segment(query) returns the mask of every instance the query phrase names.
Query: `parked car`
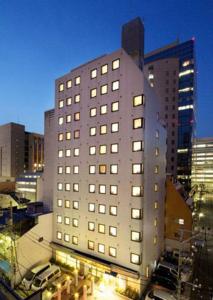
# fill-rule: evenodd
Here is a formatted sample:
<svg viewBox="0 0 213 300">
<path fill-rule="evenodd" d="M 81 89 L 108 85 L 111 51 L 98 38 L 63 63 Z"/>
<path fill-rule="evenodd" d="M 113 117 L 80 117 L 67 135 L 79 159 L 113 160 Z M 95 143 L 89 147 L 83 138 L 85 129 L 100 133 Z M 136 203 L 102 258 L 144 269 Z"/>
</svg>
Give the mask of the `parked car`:
<svg viewBox="0 0 213 300">
<path fill-rule="evenodd" d="M 32 286 L 32 290 L 36 291 L 40 289 L 44 289 L 48 284 L 52 282 L 57 278 L 61 276 L 61 271 L 59 267 L 55 265 L 52 265 L 51 267 L 42 273 L 38 276 L 36 276 L 33 282 Z"/>
<path fill-rule="evenodd" d="M 178 285 L 178 282 L 177 277 L 172 274 L 169 270 L 161 268 L 160 266 L 159 268 L 154 271 L 153 275 L 162 276 L 166 278 L 167 278 L 172 281 L 177 285 Z"/>
<path fill-rule="evenodd" d="M 176 297 L 171 292 L 156 288 L 154 288 L 146 294 L 145 300 L 176 300 Z"/>
<path fill-rule="evenodd" d="M 51 263 L 47 263 L 45 264 L 39 265 L 35 267 L 28 271 L 22 281 L 22 283 L 24 287 L 26 290 L 30 290 L 32 284 L 36 276 L 38 276 L 49 268 L 51 267 Z"/>
<path fill-rule="evenodd" d="M 51 283 L 47 285 L 47 290 L 51 293 L 53 297 L 56 296 L 58 288 L 58 285 L 60 285 L 62 290 L 64 290 L 67 286 L 67 277 L 68 275 L 66 274 L 64 274 Z M 71 280 L 72 282 L 72 279 Z"/>
<path fill-rule="evenodd" d="M 177 266 L 174 265 L 166 261 L 162 261 L 160 262 L 159 262 L 156 269 L 166 270 L 164 271 L 169 272 L 175 277 L 178 278 L 178 271 Z"/>
<path fill-rule="evenodd" d="M 177 285 L 174 281 L 170 279 L 165 277 L 166 276 L 161 276 L 154 273 L 153 273 L 151 278 L 151 282 L 156 285 L 158 285 L 170 290 L 175 291 L 176 291 L 178 286 Z"/>
</svg>

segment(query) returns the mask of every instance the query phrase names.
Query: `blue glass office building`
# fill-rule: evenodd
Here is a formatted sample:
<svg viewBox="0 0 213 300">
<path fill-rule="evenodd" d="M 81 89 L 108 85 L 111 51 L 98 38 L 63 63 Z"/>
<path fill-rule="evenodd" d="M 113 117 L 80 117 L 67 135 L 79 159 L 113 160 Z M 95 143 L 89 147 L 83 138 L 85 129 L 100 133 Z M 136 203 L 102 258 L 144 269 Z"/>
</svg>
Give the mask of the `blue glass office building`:
<svg viewBox="0 0 213 300">
<path fill-rule="evenodd" d="M 177 42 L 169 46 L 155 51 L 145 56 L 145 64 L 149 64 L 154 62 L 158 60 L 175 57 L 179 59 L 179 71 L 178 98 L 178 130 L 177 153 L 177 176 L 179 180 L 187 186 L 190 187 L 191 169 L 192 145 L 192 140 L 194 136 L 195 132 L 196 122 L 196 72 L 195 49 L 195 42 L 193 38 L 183 43 Z"/>
</svg>

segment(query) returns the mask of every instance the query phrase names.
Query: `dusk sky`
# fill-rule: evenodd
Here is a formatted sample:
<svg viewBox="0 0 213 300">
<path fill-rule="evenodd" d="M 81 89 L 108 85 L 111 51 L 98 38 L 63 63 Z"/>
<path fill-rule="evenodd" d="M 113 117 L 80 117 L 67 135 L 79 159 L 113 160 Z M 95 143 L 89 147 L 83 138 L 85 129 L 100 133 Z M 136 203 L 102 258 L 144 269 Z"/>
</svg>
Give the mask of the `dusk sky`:
<svg viewBox="0 0 213 300">
<path fill-rule="evenodd" d="M 213 0 L 196 0 L 192 1 L 182 0 L 177 1 L 169 0 L 160 1 L 156 0 L 80 0 L 76 1 L 70 0 L 0 0 L 0 77 L 1 97 L 0 124 L 15 122 L 26 125 L 26 130 L 43 133 L 44 111 L 54 107 L 54 83 L 55 79 L 65 74 L 75 67 L 103 54 L 112 52 L 120 47 L 120 34 L 122 25 L 138 15 L 143 19 L 145 27 L 145 48 L 146 52 L 170 43 L 178 38 L 182 41 L 196 37 L 196 51 L 198 71 L 198 85 L 197 136 L 213 136 L 213 24 Z"/>
</svg>

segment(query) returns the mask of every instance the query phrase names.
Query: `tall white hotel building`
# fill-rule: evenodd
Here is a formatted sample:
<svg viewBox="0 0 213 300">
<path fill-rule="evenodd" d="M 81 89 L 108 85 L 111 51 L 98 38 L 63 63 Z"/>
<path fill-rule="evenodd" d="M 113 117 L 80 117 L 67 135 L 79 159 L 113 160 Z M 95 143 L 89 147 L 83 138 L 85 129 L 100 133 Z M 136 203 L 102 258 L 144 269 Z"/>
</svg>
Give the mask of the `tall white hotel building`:
<svg viewBox="0 0 213 300">
<path fill-rule="evenodd" d="M 104 55 L 76 68 L 56 80 L 55 91 L 55 110 L 51 112 L 50 117 L 46 112 L 46 118 L 54 118 L 54 122 L 49 123 L 46 135 L 51 135 L 49 148 L 53 159 L 48 161 L 48 175 L 54 183 L 53 191 L 54 233 L 52 245 L 56 259 L 84 271 L 109 279 L 117 285 L 132 286 L 140 292 L 145 281 L 164 247 L 164 216 L 166 132 L 159 119 L 160 104 L 143 73 L 143 41 L 144 31 L 142 22 L 138 18 L 122 26 L 122 48 L 108 55 Z"/>
</svg>

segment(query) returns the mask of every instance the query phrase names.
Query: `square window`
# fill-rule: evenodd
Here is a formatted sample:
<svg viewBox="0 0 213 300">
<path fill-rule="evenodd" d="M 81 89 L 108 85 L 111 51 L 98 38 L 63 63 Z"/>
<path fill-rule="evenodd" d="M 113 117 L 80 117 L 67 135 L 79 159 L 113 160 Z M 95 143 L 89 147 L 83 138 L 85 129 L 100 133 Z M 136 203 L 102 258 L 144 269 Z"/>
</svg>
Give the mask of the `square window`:
<svg viewBox="0 0 213 300">
<path fill-rule="evenodd" d="M 67 90 L 68 89 L 72 87 L 72 81 L 70 80 L 69 79 L 66 83 Z"/>
<path fill-rule="evenodd" d="M 106 174 L 107 170 L 107 167 L 104 163 L 104 165 L 99 165 L 99 174 Z"/>
<path fill-rule="evenodd" d="M 99 205 L 99 213 L 104 214 L 106 213 L 106 205 L 100 204 Z"/>
<path fill-rule="evenodd" d="M 141 196 L 142 196 L 142 187 L 140 186 L 132 186 L 132 190 L 131 195 L 136 197 Z"/>
<path fill-rule="evenodd" d="M 69 97 L 67 98 L 66 99 L 66 105 L 69 106 L 72 104 L 72 99 L 73 98 Z"/>
<path fill-rule="evenodd" d="M 134 219 L 141 219 L 141 209 L 133 208 L 131 210 L 131 218 Z"/>
<path fill-rule="evenodd" d="M 117 252 L 116 248 L 112 247 L 109 247 L 109 256 L 116 257 L 117 253 L 115 252 Z"/>
<path fill-rule="evenodd" d="M 80 85 L 80 76 L 76 77 L 75 78 L 75 85 Z"/>
<path fill-rule="evenodd" d="M 157 209 L 158 207 L 158 202 L 156 200 L 154 203 L 154 208 Z"/>
<path fill-rule="evenodd" d="M 112 91 L 114 91 L 119 90 L 119 86 L 120 84 L 119 80 L 112 82 Z"/>
<path fill-rule="evenodd" d="M 66 225 L 70 225 L 70 218 L 69 217 L 65 217 L 64 220 L 64 224 Z"/>
<path fill-rule="evenodd" d="M 66 115 L 66 123 L 70 123 L 71 121 L 71 115 Z"/>
<path fill-rule="evenodd" d="M 93 117 L 97 115 L 97 108 L 91 108 L 90 111 L 90 117 Z"/>
<path fill-rule="evenodd" d="M 65 166 L 65 173 L 67 174 L 71 174 L 71 167 L 69 166 Z"/>
<path fill-rule="evenodd" d="M 109 235 L 112 236 L 117 236 L 117 228 L 112 226 L 109 226 Z"/>
<path fill-rule="evenodd" d="M 157 192 L 158 190 L 158 184 L 156 182 L 154 185 L 154 191 Z"/>
<path fill-rule="evenodd" d="M 79 156 L 80 153 L 80 149 L 78 148 L 74 148 L 74 157 L 75 157 Z"/>
<path fill-rule="evenodd" d="M 80 112 L 76 112 L 74 115 L 74 119 L 75 121 L 79 121 L 80 119 Z"/>
<path fill-rule="evenodd" d="M 107 133 L 107 125 L 101 125 L 100 128 L 100 135 L 108 134 Z"/>
<path fill-rule="evenodd" d="M 113 174 L 118 174 L 118 165 L 117 164 L 113 164 L 111 165 L 110 166 L 110 173 Z"/>
<path fill-rule="evenodd" d="M 137 95 L 139 96 L 134 96 L 133 99 L 133 105 L 134 107 L 139 106 L 144 104 L 144 95 Z"/>
<path fill-rule="evenodd" d="M 79 208 L 79 202 L 77 201 L 73 201 L 73 209 L 74 209 L 78 210 Z"/>
<path fill-rule="evenodd" d="M 70 183 L 65 183 L 65 191 L 70 191 L 71 189 Z"/>
<path fill-rule="evenodd" d="M 62 233 L 58 231 L 57 232 L 57 239 L 61 240 L 62 238 Z"/>
<path fill-rule="evenodd" d="M 74 227 L 78 227 L 79 226 L 79 222 L 78 219 L 74 218 L 72 220 L 72 226 Z"/>
<path fill-rule="evenodd" d="M 117 60 L 113 60 L 112 63 L 112 70 L 115 70 L 119 68 L 120 66 L 120 59 L 115 59 Z"/>
<path fill-rule="evenodd" d="M 140 242 L 141 240 L 141 233 L 136 231 L 131 231 L 131 240 L 133 241 Z"/>
<path fill-rule="evenodd" d="M 75 174 L 79 174 L 79 167 L 80 166 L 76 165 L 74 166 L 73 167 L 73 173 Z"/>
<path fill-rule="evenodd" d="M 74 139 L 79 139 L 80 137 L 80 130 L 75 130 L 74 133 Z"/>
<path fill-rule="evenodd" d="M 108 85 L 106 84 L 104 85 L 102 85 L 101 88 L 101 95 L 107 94 L 108 90 Z"/>
<path fill-rule="evenodd" d="M 65 242 L 69 242 L 70 240 L 70 235 L 65 233 L 64 236 L 64 240 Z"/>
<path fill-rule="evenodd" d="M 93 222 L 88 222 L 88 230 L 91 231 L 95 231 L 95 223 Z"/>
<path fill-rule="evenodd" d="M 119 109 L 119 103 L 117 100 L 115 103 L 114 101 L 111 105 L 111 111 L 114 112 L 118 111 Z"/>
<path fill-rule="evenodd" d="M 142 151 L 143 149 L 143 141 L 133 141 L 132 144 L 132 151 L 135 152 Z"/>
<path fill-rule="evenodd" d="M 119 194 L 118 193 L 118 186 L 116 185 L 110 185 L 110 194 L 115 195 Z"/>
<path fill-rule="evenodd" d="M 100 145 L 99 148 L 99 154 L 106 154 L 107 152 L 107 146 L 105 145 Z"/>
<path fill-rule="evenodd" d="M 63 108 L 64 106 L 64 100 L 59 100 L 58 105 L 59 108 Z"/>
<path fill-rule="evenodd" d="M 100 114 L 102 115 L 107 113 L 107 105 L 104 105 L 100 106 Z"/>
<path fill-rule="evenodd" d="M 58 156 L 59 158 L 63 157 L 63 150 L 58 150 Z"/>
<path fill-rule="evenodd" d="M 105 225 L 103 224 L 98 224 L 98 232 L 104 234 L 105 232 Z"/>
<path fill-rule="evenodd" d="M 63 141 L 63 133 L 59 133 L 58 136 L 58 141 Z"/>
<path fill-rule="evenodd" d="M 79 192 L 79 184 L 78 183 L 74 183 L 73 186 L 73 191 L 75 192 Z"/>
<path fill-rule="evenodd" d="M 95 136 L 96 134 L 96 127 L 91 127 L 90 130 L 90 136 Z"/>
<path fill-rule="evenodd" d="M 178 219 L 178 224 L 180 225 L 184 225 L 184 219 Z"/>
<path fill-rule="evenodd" d="M 94 242 L 89 240 L 88 243 L 88 249 L 90 250 L 94 250 L 95 246 Z"/>
<path fill-rule="evenodd" d="M 59 117 L 58 120 L 58 124 L 61 125 L 63 124 L 64 120 L 64 118 L 63 117 Z"/>
<path fill-rule="evenodd" d="M 89 174 L 95 174 L 96 172 L 96 166 L 94 165 L 90 165 L 89 168 Z"/>
<path fill-rule="evenodd" d="M 91 78 L 92 79 L 97 77 L 97 69 L 92 69 L 94 70 L 91 70 L 90 74 Z"/>
<path fill-rule="evenodd" d="M 95 193 L 95 184 L 89 184 L 89 193 Z"/>
<path fill-rule="evenodd" d="M 71 132 L 66 132 L 66 140 L 70 140 L 71 138 Z"/>
<path fill-rule="evenodd" d="M 88 206 L 88 211 L 91 212 L 95 212 L 95 203 L 89 203 Z"/>
<path fill-rule="evenodd" d="M 63 184 L 61 183 L 57 183 L 57 187 L 58 191 L 62 191 L 63 189 Z"/>
<path fill-rule="evenodd" d="M 111 153 L 118 153 L 118 144 L 111 144 Z"/>
<path fill-rule="evenodd" d="M 78 245 L 78 237 L 76 236 L 72 236 L 72 244 L 77 245 Z"/>
<path fill-rule="evenodd" d="M 110 206 L 110 210 L 109 211 L 110 215 L 117 216 L 117 206 Z"/>
<path fill-rule="evenodd" d="M 137 119 L 133 119 L 133 129 L 136 129 L 144 127 L 143 126 L 143 118 L 135 118 Z"/>
<path fill-rule="evenodd" d="M 62 166 L 58 166 L 58 174 L 62 174 L 63 172 L 63 167 Z"/>
<path fill-rule="evenodd" d="M 107 73 L 108 71 L 108 65 L 106 64 L 104 65 L 102 65 L 101 68 L 101 75 L 103 75 Z"/>
<path fill-rule="evenodd" d="M 106 194 L 106 185 L 100 184 L 99 187 L 99 193 L 102 194 Z"/>
<path fill-rule="evenodd" d="M 97 96 L 97 88 L 94 88 L 90 90 L 90 98 L 93 98 Z"/>
<path fill-rule="evenodd" d="M 136 164 L 132 164 L 132 173 L 135 174 L 142 174 L 143 172 L 143 164 L 142 164 L 134 163 Z"/>
<path fill-rule="evenodd" d="M 58 207 L 62 207 L 63 203 L 62 199 L 57 199 L 57 205 Z"/>
<path fill-rule="evenodd" d="M 103 244 L 98 244 L 98 252 L 103 253 L 104 255 L 105 251 L 105 245 Z"/>
<path fill-rule="evenodd" d="M 65 151 L 65 155 L 66 157 L 70 157 L 71 155 L 71 149 L 66 149 Z"/>
<path fill-rule="evenodd" d="M 96 153 L 96 146 L 90 146 L 89 149 L 89 154 L 91 155 L 95 155 Z"/>
<path fill-rule="evenodd" d="M 65 208 L 70 208 L 70 200 L 65 200 Z"/>
<path fill-rule="evenodd" d="M 62 223 L 62 216 L 61 215 L 57 215 L 57 223 Z"/>
<path fill-rule="evenodd" d="M 120 131 L 119 130 L 119 124 L 117 121 L 116 123 L 112 123 L 111 126 L 111 131 L 112 133 Z"/>
<path fill-rule="evenodd" d="M 74 103 L 79 103 L 80 101 L 80 94 L 78 94 L 74 96 Z"/>
<path fill-rule="evenodd" d="M 65 84 L 61 83 L 59 85 L 59 92 L 65 91 L 64 90 L 64 85 Z"/>
<path fill-rule="evenodd" d="M 131 263 L 138 265 L 140 265 L 141 261 L 140 255 L 132 253 L 130 255 L 130 259 Z"/>
</svg>

